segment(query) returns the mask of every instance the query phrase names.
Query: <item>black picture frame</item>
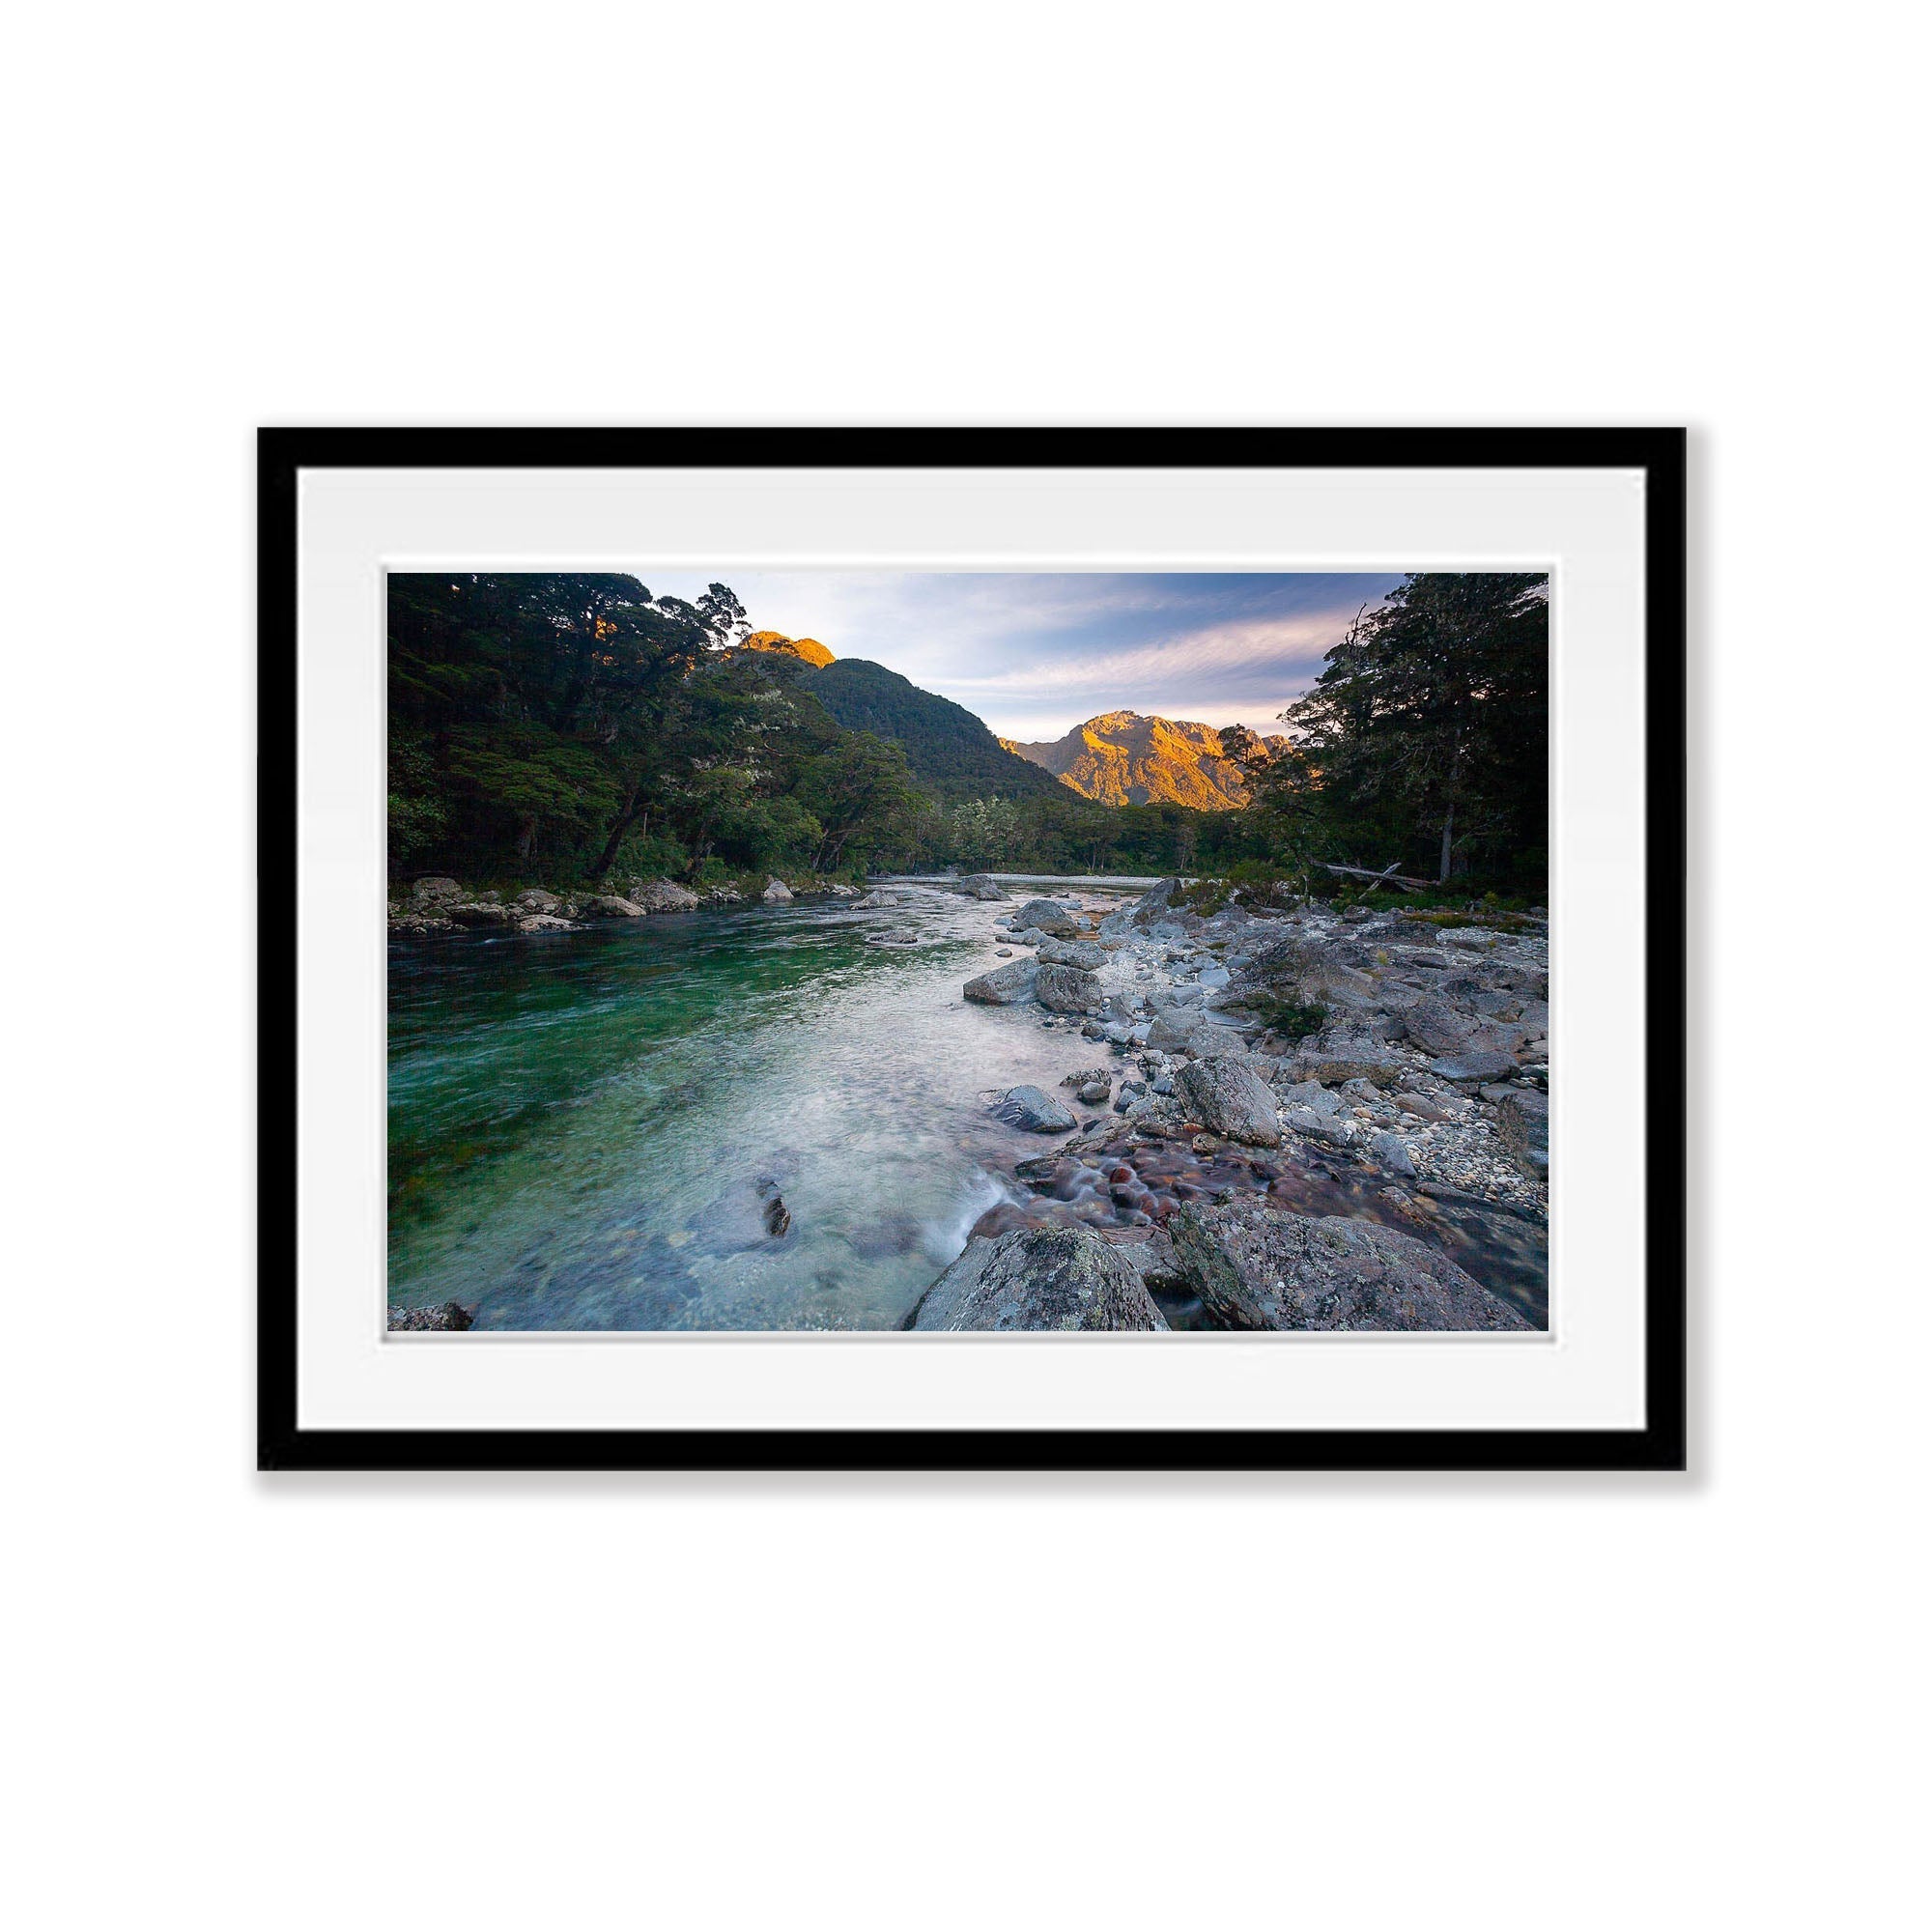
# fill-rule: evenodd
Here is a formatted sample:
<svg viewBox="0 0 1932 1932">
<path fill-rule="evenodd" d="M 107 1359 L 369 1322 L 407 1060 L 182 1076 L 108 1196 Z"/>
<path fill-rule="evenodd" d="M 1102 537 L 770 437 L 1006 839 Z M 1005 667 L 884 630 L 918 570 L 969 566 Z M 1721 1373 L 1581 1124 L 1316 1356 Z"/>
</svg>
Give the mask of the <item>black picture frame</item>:
<svg viewBox="0 0 1932 1932">
<path fill-rule="evenodd" d="M 1646 1094 L 1645 1425 L 1629 1430 L 932 1431 L 907 1430 L 318 1430 L 298 1426 L 295 894 L 259 894 L 257 1410 L 260 1470 L 1684 1470 L 1687 1457 L 1686 1054 L 1686 433 L 1678 428 L 1156 429 L 384 429 L 280 427 L 258 432 L 258 875 L 285 883 L 296 861 L 298 474 L 316 468 L 955 467 L 1051 468 L 1611 468 L 1645 471 Z"/>
</svg>

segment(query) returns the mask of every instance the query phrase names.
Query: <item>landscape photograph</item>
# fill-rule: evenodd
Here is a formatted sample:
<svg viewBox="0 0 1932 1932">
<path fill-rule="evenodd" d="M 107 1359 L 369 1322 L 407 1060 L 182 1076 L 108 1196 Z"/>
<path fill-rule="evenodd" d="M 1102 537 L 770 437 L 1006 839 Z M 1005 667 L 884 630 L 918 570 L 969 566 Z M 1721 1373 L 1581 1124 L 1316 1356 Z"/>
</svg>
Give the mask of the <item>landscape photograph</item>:
<svg viewBox="0 0 1932 1932">
<path fill-rule="evenodd" d="M 1548 579 L 1529 573 L 1039 573 L 639 568 L 633 572 L 391 574 L 387 581 L 387 1328 L 444 1347 L 489 1331 L 1096 1334 L 1548 1332 L 1549 1321 Z"/>
</svg>

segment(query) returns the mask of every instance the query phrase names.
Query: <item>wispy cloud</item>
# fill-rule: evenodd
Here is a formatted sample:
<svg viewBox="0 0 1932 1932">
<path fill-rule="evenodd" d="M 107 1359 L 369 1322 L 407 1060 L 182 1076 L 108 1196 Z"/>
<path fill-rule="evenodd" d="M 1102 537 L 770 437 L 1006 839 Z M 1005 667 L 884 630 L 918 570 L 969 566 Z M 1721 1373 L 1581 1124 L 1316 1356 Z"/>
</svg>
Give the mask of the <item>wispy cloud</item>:
<svg viewBox="0 0 1932 1932">
<path fill-rule="evenodd" d="M 1310 685 L 1360 605 L 1379 599 L 1399 579 L 1356 574 L 902 573 L 841 571 L 724 571 L 710 573 L 732 584 L 757 626 L 816 638 L 838 656 L 868 658 L 969 707 L 1001 735 L 1025 740 L 1055 738 L 1100 712 L 1127 708 L 1218 725 L 1241 721 L 1263 730 Z M 708 578 L 641 571 L 653 590 L 695 597 Z"/>
</svg>

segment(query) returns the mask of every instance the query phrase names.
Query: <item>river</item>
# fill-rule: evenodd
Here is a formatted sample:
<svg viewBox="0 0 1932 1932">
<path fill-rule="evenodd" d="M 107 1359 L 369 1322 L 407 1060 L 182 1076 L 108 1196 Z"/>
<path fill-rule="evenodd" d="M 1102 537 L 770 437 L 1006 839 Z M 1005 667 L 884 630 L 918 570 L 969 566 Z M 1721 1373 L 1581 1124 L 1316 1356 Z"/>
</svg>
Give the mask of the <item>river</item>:
<svg viewBox="0 0 1932 1932">
<path fill-rule="evenodd" d="M 395 1307 L 460 1299 L 481 1329 L 874 1328 L 895 1326 L 988 1208 L 1013 1197 L 1012 1161 L 1051 1144 L 1004 1126 L 987 1109 L 1005 1089 L 1028 1082 L 1061 1094 L 1064 1074 L 1107 1059 L 1106 1049 L 1039 1024 L 1038 1009 L 968 1006 L 962 983 L 998 963 L 1000 905 L 916 887 L 910 905 L 880 912 L 822 900 L 617 921 L 560 934 L 392 939 L 389 950 L 388 1121 L 389 1297 Z M 867 934 L 912 924 L 922 936 L 916 949 L 867 945 Z M 792 1219 L 781 1238 L 769 1232 L 767 1204 L 776 1190 Z"/>
</svg>

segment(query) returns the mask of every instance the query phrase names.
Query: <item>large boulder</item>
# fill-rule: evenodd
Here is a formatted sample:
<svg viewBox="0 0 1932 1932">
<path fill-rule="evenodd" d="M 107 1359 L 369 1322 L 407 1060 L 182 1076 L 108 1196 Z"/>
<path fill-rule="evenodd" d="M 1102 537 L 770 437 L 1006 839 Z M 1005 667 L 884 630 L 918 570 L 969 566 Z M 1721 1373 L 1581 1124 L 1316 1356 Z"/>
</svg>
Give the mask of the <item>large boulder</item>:
<svg viewBox="0 0 1932 1932">
<path fill-rule="evenodd" d="M 512 923 L 514 916 L 510 909 L 498 904 L 483 902 L 470 902 L 451 905 L 446 908 L 446 917 L 459 925 L 472 927 L 495 927 L 507 926 Z"/>
<path fill-rule="evenodd" d="M 1033 996 L 1035 980 L 1040 970 L 1033 960 L 1014 960 L 968 981 L 963 989 L 965 1000 L 974 1003 L 1000 1006 L 1023 1003 Z"/>
<path fill-rule="evenodd" d="M 881 889 L 874 889 L 854 901 L 855 909 L 867 910 L 879 910 L 897 906 L 902 902 L 898 894 Z"/>
<path fill-rule="evenodd" d="M 630 899 L 648 913 L 683 912 L 694 909 L 702 903 L 698 895 L 670 881 L 660 879 L 635 881 Z"/>
<path fill-rule="evenodd" d="M 1009 1090 L 994 1111 L 1009 1124 L 1029 1132 L 1051 1133 L 1068 1132 L 1078 1125 L 1077 1118 L 1061 1103 L 1037 1087 L 1028 1085 Z"/>
<path fill-rule="evenodd" d="M 644 916 L 644 909 L 628 899 L 612 895 L 600 895 L 585 899 L 579 907 L 579 917 L 592 920 L 639 918 Z"/>
<path fill-rule="evenodd" d="M 1162 1330 L 1168 1327 L 1137 1269 L 1117 1248 L 1086 1227 L 1017 1229 L 992 1238 L 977 1237 L 925 1293 L 902 1323 L 918 1332 Z"/>
<path fill-rule="evenodd" d="M 1176 1079 L 1176 1091 L 1187 1109 L 1210 1130 L 1246 1145 L 1279 1147 L 1283 1132 L 1276 1117 L 1272 1092 L 1237 1054 L 1217 1054 L 1183 1065 Z"/>
<path fill-rule="evenodd" d="M 562 911 L 563 902 L 557 895 L 547 891 L 533 888 L 519 894 L 512 903 L 515 910 L 524 914 L 555 915 Z"/>
<path fill-rule="evenodd" d="M 1167 918 L 1174 895 L 1181 890 L 1181 882 L 1178 877 L 1162 879 L 1137 902 L 1132 911 L 1132 922 L 1136 926 L 1147 928 Z"/>
<path fill-rule="evenodd" d="M 572 922 L 566 918 L 545 913 L 527 913 L 519 915 L 516 919 L 516 930 L 521 933 L 530 934 L 554 931 L 567 931 L 572 929 Z"/>
<path fill-rule="evenodd" d="M 1048 899 L 1033 899 L 1021 905 L 1013 917 L 1013 927 L 1017 932 L 1033 928 L 1052 937 L 1072 938 L 1078 934 L 1079 929 L 1072 907 Z"/>
<path fill-rule="evenodd" d="M 1196 1016 L 1192 1031 L 1185 1036 L 1184 1049 L 1192 1058 L 1203 1059 L 1215 1055 L 1241 1054 L 1246 1049 L 1243 1036 L 1234 1028 Z"/>
<path fill-rule="evenodd" d="M 1006 900 L 1009 895 L 1001 886 L 987 874 L 963 875 L 956 883 L 956 890 L 965 895 L 981 901 Z"/>
<path fill-rule="evenodd" d="M 1466 1044 L 1477 1024 L 1472 1018 L 1457 1010 L 1440 999 L 1425 998 L 1406 1009 L 1403 1015 L 1405 1028 L 1409 1037 L 1431 1055 L 1447 1055 L 1457 1053 Z"/>
<path fill-rule="evenodd" d="M 1381 1041 L 1367 1034 L 1329 1033 L 1298 1044 L 1290 1065 L 1294 1080 L 1333 1085 L 1351 1078 L 1361 1077 L 1379 1087 L 1388 1087 L 1410 1071 L 1409 1062 L 1395 1057 Z"/>
<path fill-rule="evenodd" d="M 1515 1074 L 1518 1066 L 1513 1055 L 1497 1050 L 1472 1047 L 1456 1054 L 1440 1057 L 1431 1062 L 1430 1070 L 1440 1078 L 1461 1084 L 1498 1080 Z"/>
<path fill-rule="evenodd" d="M 765 903 L 775 905 L 789 904 L 793 902 L 794 896 L 788 887 L 781 880 L 775 877 L 770 877 L 761 896 Z"/>
<path fill-rule="evenodd" d="M 1034 991 L 1040 1004 L 1055 1011 L 1081 1012 L 1091 1007 L 1097 1008 L 1103 998 L 1100 982 L 1093 972 L 1069 965 L 1045 964 L 1038 967 Z"/>
<path fill-rule="evenodd" d="M 1510 1330 L 1532 1326 L 1512 1305 L 1476 1281 L 1446 1255 L 1410 1236 L 1364 1220 L 1299 1215 L 1267 1206 L 1264 1197 L 1247 1195 L 1219 1206 L 1187 1205 L 1166 1221 L 1179 1270 L 1215 1319 L 1234 1328 L 1281 1330 Z"/>
<path fill-rule="evenodd" d="M 455 880 L 441 875 L 417 879 L 412 889 L 412 897 L 416 910 L 423 911 L 436 907 L 451 905 L 463 900 L 465 896 L 464 888 Z"/>
</svg>

